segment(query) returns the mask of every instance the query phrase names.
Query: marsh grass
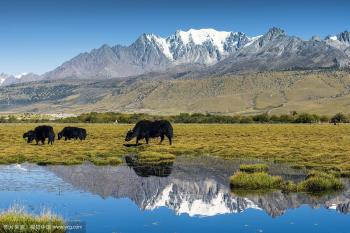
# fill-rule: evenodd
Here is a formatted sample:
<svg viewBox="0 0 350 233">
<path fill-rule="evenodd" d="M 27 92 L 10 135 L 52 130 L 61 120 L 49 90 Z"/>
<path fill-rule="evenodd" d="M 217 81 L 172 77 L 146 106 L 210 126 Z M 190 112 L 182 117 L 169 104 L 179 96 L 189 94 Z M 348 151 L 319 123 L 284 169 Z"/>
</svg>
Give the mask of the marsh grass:
<svg viewBox="0 0 350 233">
<path fill-rule="evenodd" d="M 336 175 L 329 173 L 314 171 L 309 174 L 305 181 L 303 181 L 297 185 L 297 189 L 302 191 L 314 193 L 329 191 L 335 191 L 340 190 L 344 187 L 340 179 Z"/>
<path fill-rule="evenodd" d="M 25 233 L 63 233 L 65 232 L 64 228 L 65 224 L 63 219 L 53 214 L 49 211 L 45 211 L 39 215 L 32 215 L 26 212 L 23 207 L 16 205 L 4 212 L 0 213 L 0 232 L 9 233 L 20 233 L 18 232 Z"/>
<path fill-rule="evenodd" d="M 239 171 L 234 174 L 230 179 L 231 189 L 239 189 L 235 192 L 267 192 L 270 190 L 282 190 L 286 192 L 295 192 L 318 193 L 329 192 L 341 190 L 344 187 L 340 179 L 337 174 L 328 173 L 317 171 L 311 171 L 304 181 L 297 183 L 290 181 L 285 181 L 279 176 L 272 176 L 265 172 L 255 172 L 251 173 Z"/>
<path fill-rule="evenodd" d="M 240 171 L 249 173 L 260 172 L 267 172 L 268 170 L 268 166 L 265 164 L 242 164 L 242 166 L 241 164 L 239 168 L 240 170 Z"/>
<path fill-rule="evenodd" d="M 282 177 L 278 176 L 272 176 L 264 172 L 247 173 L 245 172 L 237 172 L 237 173 L 233 175 L 230 179 L 231 188 L 234 188 L 246 190 L 262 190 L 277 189 L 281 189 L 283 186 L 283 181 Z"/>
<path fill-rule="evenodd" d="M 22 137 L 23 133 L 34 128 L 38 124 L 0 124 L 0 164 L 29 162 L 47 164 L 77 164 L 85 162 L 91 162 L 97 164 L 117 164 L 121 162 L 122 156 L 129 154 L 149 153 L 202 156 L 203 155 L 216 156 L 228 159 L 248 159 L 280 163 L 287 163 L 295 167 L 324 170 L 336 170 L 344 174 L 350 171 L 350 125 L 315 125 L 262 124 L 240 125 L 208 124 L 174 124 L 174 142 L 171 146 L 166 143 L 159 145 L 159 139 L 152 139 L 149 145 L 144 144 L 137 147 L 126 147 L 124 139 L 126 132 L 134 125 L 94 124 L 51 124 L 57 134 L 64 126 L 75 125 L 86 128 L 88 133 L 87 140 L 83 141 L 55 141 L 54 145 L 37 146 L 33 144 L 27 144 Z"/>
</svg>

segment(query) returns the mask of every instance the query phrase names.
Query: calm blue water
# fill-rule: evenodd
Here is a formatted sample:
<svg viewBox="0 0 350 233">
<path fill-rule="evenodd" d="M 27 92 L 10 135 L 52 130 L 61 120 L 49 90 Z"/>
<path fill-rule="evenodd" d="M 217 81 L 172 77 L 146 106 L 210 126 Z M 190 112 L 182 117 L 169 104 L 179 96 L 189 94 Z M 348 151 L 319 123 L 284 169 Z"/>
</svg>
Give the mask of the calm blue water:
<svg viewBox="0 0 350 233">
<path fill-rule="evenodd" d="M 230 193 L 227 177 L 238 165 L 220 161 L 208 162 L 212 165 L 209 169 L 208 164 L 196 161 L 189 161 L 185 159 L 166 169 L 166 173 L 159 176 L 161 170 L 137 169 L 124 165 L 116 167 L 97 167 L 89 165 L 83 165 L 67 167 L 60 166 L 46 167 L 24 164 L 17 166 L 0 166 L 0 209 L 4 210 L 15 204 L 24 205 L 29 212 L 38 213 L 47 208 L 69 220 L 80 220 L 86 223 L 87 232 L 101 233 L 106 232 L 157 232 L 161 233 L 188 232 L 242 232 L 253 233 L 268 232 L 349 233 L 350 227 L 350 192 L 348 188 L 344 192 L 318 198 L 300 194 L 283 194 L 279 192 L 267 194 L 263 196 L 251 196 L 243 197 Z M 291 170 L 289 176 L 297 179 L 300 175 Z"/>
</svg>

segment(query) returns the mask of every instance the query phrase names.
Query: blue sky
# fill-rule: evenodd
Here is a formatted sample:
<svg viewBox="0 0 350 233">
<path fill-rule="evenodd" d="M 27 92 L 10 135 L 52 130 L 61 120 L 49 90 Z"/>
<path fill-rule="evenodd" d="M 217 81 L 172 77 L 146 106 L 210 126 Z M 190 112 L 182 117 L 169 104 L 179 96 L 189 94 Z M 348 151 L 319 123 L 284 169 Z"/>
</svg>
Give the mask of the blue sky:
<svg viewBox="0 0 350 233">
<path fill-rule="evenodd" d="M 313 34 L 323 37 L 329 34 L 336 34 L 345 30 L 350 30 L 350 1 L 346 0 L 319 1 L 313 0 L 269 0 L 265 1 L 251 0 L 215 0 L 209 1 L 201 0 L 176 0 L 170 1 L 162 0 L 127 0 L 123 1 L 101 0 L 90 1 L 84 0 L 0 0 L 0 72 L 15 74 L 26 72 L 42 73 L 51 70 L 81 52 L 89 51 L 106 43 L 110 45 L 120 44 L 127 45 L 131 43 L 143 32 L 151 32 L 165 37 L 178 29 L 186 30 L 192 28 L 214 28 L 218 30 L 241 31 L 252 36 L 265 33 L 271 26 L 277 26 L 286 30 L 289 35 L 296 35 L 308 40 Z"/>
</svg>

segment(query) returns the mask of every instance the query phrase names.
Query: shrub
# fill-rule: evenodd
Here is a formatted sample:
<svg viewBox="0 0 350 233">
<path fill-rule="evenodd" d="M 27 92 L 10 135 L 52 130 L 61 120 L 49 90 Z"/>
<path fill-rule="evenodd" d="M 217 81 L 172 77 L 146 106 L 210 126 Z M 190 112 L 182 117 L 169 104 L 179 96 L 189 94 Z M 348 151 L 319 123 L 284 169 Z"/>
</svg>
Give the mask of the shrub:
<svg viewBox="0 0 350 233">
<path fill-rule="evenodd" d="M 261 114 L 253 116 L 253 120 L 256 122 L 262 123 L 266 123 L 270 121 L 270 115 L 269 117 L 268 113 L 264 113 L 262 114 Z"/>
<path fill-rule="evenodd" d="M 295 123 L 316 123 L 320 121 L 319 117 L 317 115 L 313 115 L 306 113 L 302 113 L 298 115 L 297 116 L 295 120 Z"/>
<path fill-rule="evenodd" d="M 349 121 L 348 117 L 346 116 L 342 113 L 338 113 L 332 117 L 330 121 L 332 123 L 345 123 Z"/>
<path fill-rule="evenodd" d="M 265 164 L 243 164 L 241 165 L 240 166 L 240 171 L 249 173 L 260 172 L 267 172 L 268 170 L 268 166 Z"/>
<path fill-rule="evenodd" d="M 253 173 L 237 172 L 237 173 L 230 177 L 230 183 L 232 188 L 244 189 L 248 190 L 267 189 L 281 189 L 282 187 L 283 181 L 281 177 L 279 176 L 272 176 L 266 173 L 262 172 Z"/>
<path fill-rule="evenodd" d="M 325 123 L 327 123 L 331 120 L 330 119 L 329 117 L 325 115 L 321 115 L 320 118 L 320 122 Z"/>
<path fill-rule="evenodd" d="M 281 123 L 291 123 L 295 121 L 293 120 L 295 120 L 293 115 L 281 114 L 283 115 L 280 115 L 279 119 Z"/>
<path fill-rule="evenodd" d="M 253 121 L 252 117 L 248 116 L 244 117 L 241 117 L 240 122 L 241 123 L 245 124 L 246 123 L 253 123 Z"/>
</svg>

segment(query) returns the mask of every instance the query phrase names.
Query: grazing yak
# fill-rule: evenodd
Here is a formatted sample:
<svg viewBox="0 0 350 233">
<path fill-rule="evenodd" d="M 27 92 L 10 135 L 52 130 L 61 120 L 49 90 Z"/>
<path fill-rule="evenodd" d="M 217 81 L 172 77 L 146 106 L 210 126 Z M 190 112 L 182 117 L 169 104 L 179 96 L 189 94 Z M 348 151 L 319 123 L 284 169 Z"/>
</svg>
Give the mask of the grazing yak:
<svg viewBox="0 0 350 233">
<path fill-rule="evenodd" d="M 75 139 L 76 141 L 77 139 L 84 140 L 86 139 L 87 134 L 85 129 L 76 127 L 65 127 L 62 131 L 58 133 L 58 140 L 59 140 L 64 137 L 65 142 L 67 140 Z"/>
<path fill-rule="evenodd" d="M 38 145 L 39 141 L 43 144 L 45 144 L 45 141 L 47 137 L 48 139 L 48 144 L 50 144 L 52 145 L 55 139 L 55 134 L 52 127 L 50 126 L 44 125 L 36 127 L 34 130 L 31 130 L 23 134 L 23 138 L 27 138 L 27 143 L 30 143 L 35 140 L 37 145 Z"/>
<path fill-rule="evenodd" d="M 129 141 L 136 137 L 136 145 L 138 145 L 139 141 L 140 140 L 145 139 L 147 144 L 148 144 L 150 138 L 154 138 L 159 137 L 161 138 L 160 143 L 163 141 L 165 136 L 168 138 L 170 146 L 172 144 L 173 132 L 173 128 L 170 123 L 169 121 L 165 120 L 154 121 L 142 120 L 137 123 L 133 129 L 128 131 L 126 136 L 125 141 Z"/>
</svg>

